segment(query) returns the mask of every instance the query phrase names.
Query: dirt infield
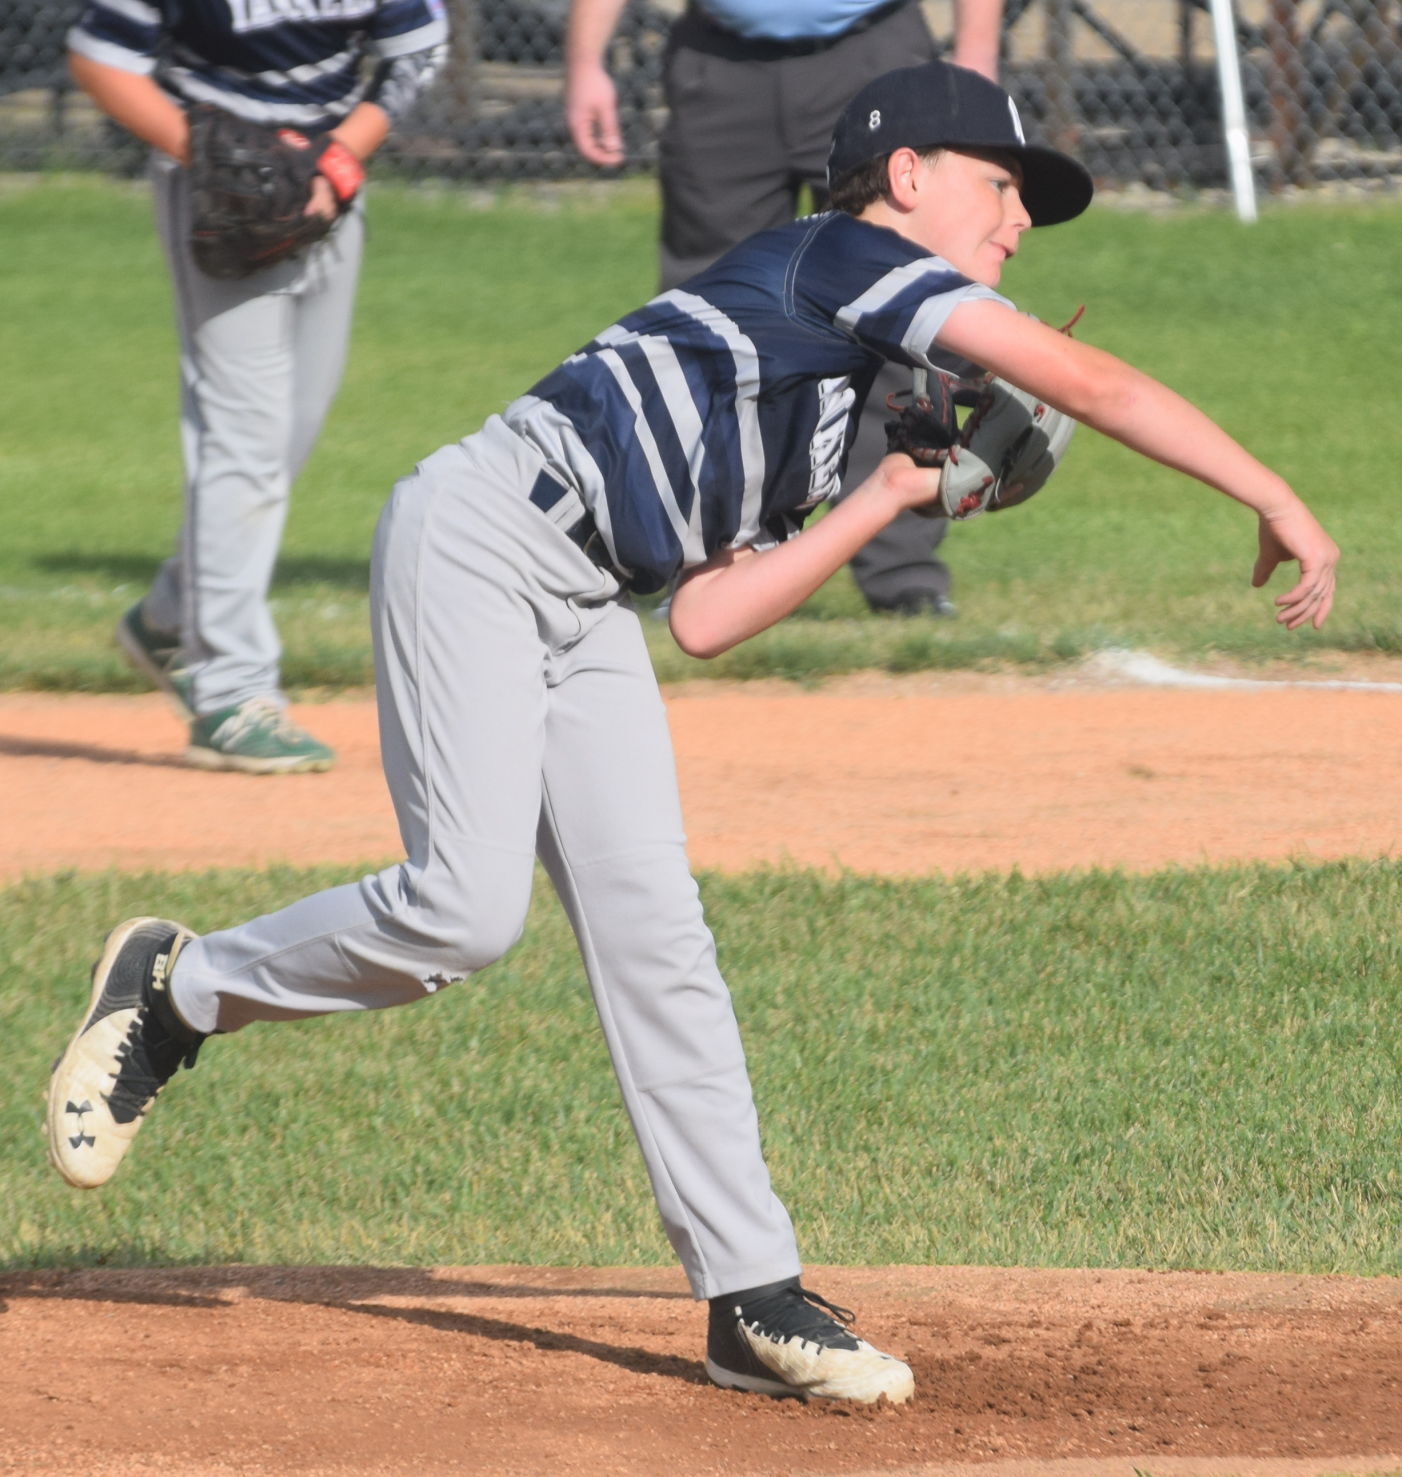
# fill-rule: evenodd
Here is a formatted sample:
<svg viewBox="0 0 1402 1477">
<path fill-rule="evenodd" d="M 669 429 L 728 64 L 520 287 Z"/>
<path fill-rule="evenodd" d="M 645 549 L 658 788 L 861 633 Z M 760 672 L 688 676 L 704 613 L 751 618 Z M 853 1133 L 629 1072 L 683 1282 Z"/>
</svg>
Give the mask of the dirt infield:
<svg viewBox="0 0 1402 1477">
<path fill-rule="evenodd" d="M 1033 682 L 1007 677 L 851 677 L 810 693 L 782 683 L 693 683 L 668 694 L 693 863 L 722 870 L 785 863 L 895 875 L 1019 868 L 1027 873 L 1102 865 L 1141 869 L 1242 860 L 1392 855 L 1402 852 L 1402 690 L 1386 690 L 1402 673 L 1402 663 L 1375 663 L 1344 673 L 1379 684 L 1371 691 L 1301 686 L 1181 690 L 1112 684 L 1075 673 Z M 67 867 L 166 868 L 387 860 L 402 854 L 379 764 L 372 703 L 346 698 L 301 709 L 298 716 L 339 751 L 338 767 L 326 775 L 271 778 L 197 772 L 179 765 L 182 729 L 159 698 L 0 696 L 0 786 L 10 821 L 0 851 L 0 880 Z"/>
<path fill-rule="evenodd" d="M 0 1279 L 7 1358 L 0 1367 L 0 1467 L 66 1477 L 148 1474 L 399 1473 L 675 1477 L 962 1473 L 973 1469 L 990 1477 L 1208 1474 L 1381 1472 L 1402 1463 L 1402 1287 L 1394 1280 L 961 1269 L 813 1269 L 812 1282 L 860 1306 L 862 1326 L 912 1362 L 918 1393 L 909 1407 L 854 1410 L 728 1393 L 709 1386 L 698 1362 L 705 1319 L 674 1272 L 478 1268 L 437 1270 L 251 1269 L 104 1271 Z"/>
<path fill-rule="evenodd" d="M 709 1387 L 699 1364 L 705 1318 L 672 1270 L 481 1268 L 452 1269 L 184 1268 L 0 1275 L 0 1469 L 49 1477 L 161 1474 L 461 1473 L 700 1477 L 704 1474 L 943 1474 L 947 1477 L 1210 1477 L 1402 1471 L 1402 1280 L 961 1268 L 814 1269 L 812 1285 L 859 1310 L 861 1331 L 911 1360 L 918 1381 L 912 1406 L 858 1411 L 735 1395 Z M 812 694 L 776 687 L 678 689 L 669 696 L 694 860 L 707 868 L 793 863 L 887 873 L 1217 863 L 1239 860 L 1397 855 L 1402 838 L 1402 693 L 1300 688 L 1172 691 L 1106 686 L 1075 675 L 1033 683 L 996 678 L 855 679 Z M 398 848 L 366 702 L 342 699 L 301 713 L 342 755 L 336 772 L 285 780 L 194 774 L 174 762 L 180 729 L 156 699 L 43 699 L 0 696 L 0 787 L 6 815 L 0 878 L 94 866 L 167 867 L 391 859 Z M 1397 679 L 1377 666 L 1345 675 Z"/>
</svg>

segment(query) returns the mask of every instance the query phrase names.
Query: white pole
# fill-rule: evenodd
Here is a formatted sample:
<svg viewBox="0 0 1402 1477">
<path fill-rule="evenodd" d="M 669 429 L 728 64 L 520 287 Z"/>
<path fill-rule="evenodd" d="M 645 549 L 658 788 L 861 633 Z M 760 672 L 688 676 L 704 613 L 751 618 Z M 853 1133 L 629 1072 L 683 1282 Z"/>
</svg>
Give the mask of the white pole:
<svg viewBox="0 0 1402 1477">
<path fill-rule="evenodd" d="M 1254 185 L 1249 152 L 1249 137 L 1246 119 L 1232 0 L 1210 0 L 1223 118 L 1225 141 L 1236 208 L 1240 220 L 1249 224 L 1257 219 Z"/>
</svg>

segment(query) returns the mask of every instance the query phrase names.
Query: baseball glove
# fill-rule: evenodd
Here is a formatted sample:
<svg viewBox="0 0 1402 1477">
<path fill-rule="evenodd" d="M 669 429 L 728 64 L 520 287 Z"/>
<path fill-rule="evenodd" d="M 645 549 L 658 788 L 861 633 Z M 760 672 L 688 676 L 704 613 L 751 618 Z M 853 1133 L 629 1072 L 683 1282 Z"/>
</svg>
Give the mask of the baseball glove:
<svg viewBox="0 0 1402 1477">
<path fill-rule="evenodd" d="M 341 214 L 349 208 L 364 178 L 364 169 L 351 151 L 331 137 L 311 138 L 295 130 L 257 124 L 205 103 L 189 109 L 189 174 L 192 192 L 191 250 L 196 263 L 208 276 L 224 279 L 241 279 L 296 255 L 328 234 L 335 220 L 306 210 L 318 174 L 328 179 Z"/>
<path fill-rule="evenodd" d="M 938 497 L 915 510 L 926 516 L 965 520 L 985 511 L 998 511 L 1026 501 L 1044 486 L 1058 466 L 1077 424 L 1074 420 L 993 373 L 966 380 L 937 374 L 931 391 L 927 371 L 917 370 L 909 402 L 902 404 L 899 396 L 888 397 L 888 406 L 897 414 L 886 425 L 888 451 L 909 454 L 918 464 L 941 467 Z M 958 419 L 958 406 L 970 407 L 961 426 Z M 1060 331 L 1069 332 L 1079 313 Z"/>
</svg>

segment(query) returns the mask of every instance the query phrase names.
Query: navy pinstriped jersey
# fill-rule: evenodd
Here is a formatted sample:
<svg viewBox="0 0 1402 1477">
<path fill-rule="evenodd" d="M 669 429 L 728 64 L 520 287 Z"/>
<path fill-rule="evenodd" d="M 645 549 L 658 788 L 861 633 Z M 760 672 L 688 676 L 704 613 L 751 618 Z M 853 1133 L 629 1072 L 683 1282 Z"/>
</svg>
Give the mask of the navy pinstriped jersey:
<svg viewBox="0 0 1402 1477">
<path fill-rule="evenodd" d="M 550 474 L 580 493 L 616 563 L 636 592 L 650 593 L 723 548 L 769 547 L 799 532 L 809 511 L 837 494 L 858 411 L 884 359 L 960 374 L 970 366 L 935 349 L 935 335 L 955 305 L 977 299 L 1006 300 L 895 232 L 830 212 L 753 236 L 707 270 L 606 329 L 502 413 L 508 424 L 543 454 Z"/>
<path fill-rule="evenodd" d="M 442 46 L 448 34 L 441 0 L 92 0 L 67 37 L 70 49 L 99 63 L 154 77 L 183 102 L 210 102 L 255 121 L 314 129 L 334 125 L 366 97 L 375 81 L 361 65 L 366 56 L 385 64 Z"/>
</svg>

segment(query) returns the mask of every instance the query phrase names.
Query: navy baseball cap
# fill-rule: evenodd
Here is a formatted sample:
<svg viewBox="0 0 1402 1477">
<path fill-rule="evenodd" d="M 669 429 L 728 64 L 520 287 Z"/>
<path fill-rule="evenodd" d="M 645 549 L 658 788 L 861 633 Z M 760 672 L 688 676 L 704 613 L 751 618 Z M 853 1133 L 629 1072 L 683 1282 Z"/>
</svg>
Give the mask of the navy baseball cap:
<svg viewBox="0 0 1402 1477">
<path fill-rule="evenodd" d="M 1005 90 L 977 72 L 937 60 L 883 74 L 861 89 L 843 111 L 836 125 L 827 166 L 828 186 L 853 170 L 901 147 L 998 150 L 1018 160 L 1022 173 L 1021 197 L 1034 226 L 1053 225 L 1076 217 L 1090 204 L 1094 188 L 1090 174 L 1079 162 L 1051 148 L 1027 144 L 1015 103 Z"/>
</svg>

